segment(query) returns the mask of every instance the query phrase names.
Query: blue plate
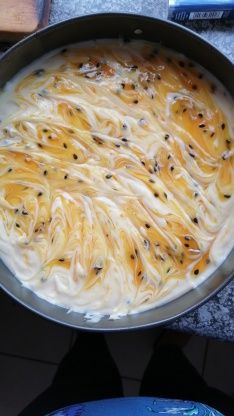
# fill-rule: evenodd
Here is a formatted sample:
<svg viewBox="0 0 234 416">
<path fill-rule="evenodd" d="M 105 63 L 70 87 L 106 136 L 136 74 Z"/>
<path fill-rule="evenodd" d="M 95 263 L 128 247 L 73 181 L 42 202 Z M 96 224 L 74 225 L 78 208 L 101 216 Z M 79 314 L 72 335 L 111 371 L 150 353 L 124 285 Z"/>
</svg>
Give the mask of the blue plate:
<svg viewBox="0 0 234 416">
<path fill-rule="evenodd" d="M 172 415 L 181 416 L 223 416 L 221 413 L 204 404 L 187 401 L 174 400 L 144 397 L 134 397 L 130 398 L 124 398 L 105 400 L 95 401 L 69 406 L 51 413 L 46 416 L 160 416 Z"/>
</svg>

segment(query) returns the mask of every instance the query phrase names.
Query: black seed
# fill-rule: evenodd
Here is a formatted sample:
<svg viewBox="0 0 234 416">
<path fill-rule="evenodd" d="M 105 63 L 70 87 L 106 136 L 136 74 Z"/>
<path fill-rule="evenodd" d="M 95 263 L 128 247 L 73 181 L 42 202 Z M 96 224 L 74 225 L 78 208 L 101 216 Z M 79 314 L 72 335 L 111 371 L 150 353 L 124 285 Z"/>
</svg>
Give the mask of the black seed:
<svg viewBox="0 0 234 416">
<path fill-rule="evenodd" d="M 75 107 L 75 109 L 77 112 L 81 112 L 81 108 L 77 107 Z M 73 132 L 73 131 L 72 130 L 72 132 Z"/>
<path fill-rule="evenodd" d="M 230 139 L 226 139 L 226 141 L 225 141 L 228 148 L 230 148 L 231 140 Z"/>
<path fill-rule="evenodd" d="M 210 135 L 210 137 L 213 137 L 215 134 L 215 132 L 212 132 Z"/>
<path fill-rule="evenodd" d="M 110 179 L 112 176 L 112 174 L 108 174 L 104 177 L 106 177 L 106 179 Z"/>
<path fill-rule="evenodd" d="M 133 101 L 134 104 L 138 104 L 138 100 L 137 99 Z"/>
<path fill-rule="evenodd" d="M 132 254 L 130 255 L 131 259 L 135 259 L 135 256 Z"/>
<path fill-rule="evenodd" d="M 202 122 L 200 125 L 199 123 L 199 128 L 204 128 L 205 126 L 204 122 L 203 124 Z"/>
<path fill-rule="evenodd" d="M 156 78 L 159 80 L 161 80 L 161 75 L 160 74 L 156 74 Z"/>
<path fill-rule="evenodd" d="M 14 169 L 10 168 L 8 170 L 9 173 L 13 171 L 12 170 Z"/>
<path fill-rule="evenodd" d="M 60 262 L 64 262 L 66 260 L 64 258 L 60 258 L 59 260 Z"/>
<path fill-rule="evenodd" d="M 150 227 L 151 226 L 147 223 L 145 223 L 145 227 L 149 229 Z"/>
<path fill-rule="evenodd" d="M 51 134 L 50 136 L 49 134 L 48 139 L 51 140 L 52 138 Z"/>
<path fill-rule="evenodd" d="M 63 143 L 63 146 L 66 150 L 67 148 L 67 144 L 65 143 Z"/>
<path fill-rule="evenodd" d="M 168 160 L 171 159 L 171 155 L 169 154 L 167 158 Z"/>
<path fill-rule="evenodd" d="M 214 94 L 217 88 L 215 84 L 211 84 L 210 86 L 212 94 L 213 92 Z"/>
<path fill-rule="evenodd" d="M 18 223 L 15 224 L 17 228 L 20 228 L 20 224 Z"/>
<path fill-rule="evenodd" d="M 133 65 L 129 68 L 134 71 L 139 68 L 138 67 L 137 65 Z"/>
<path fill-rule="evenodd" d="M 76 160 L 78 159 L 78 156 L 75 154 L 73 154 L 73 159 Z"/>
<path fill-rule="evenodd" d="M 43 129 L 43 132 L 46 133 L 48 132 L 48 129 L 44 128 L 46 129 Z"/>
<path fill-rule="evenodd" d="M 188 154 L 193 158 L 195 158 L 195 155 L 191 153 Z"/>
<path fill-rule="evenodd" d="M 222 123 L 221 125 L 221 129 L 224 130 L 225 128 L 225 123 Z"/>
<path fill-rule="evenodd" d="M 141 161 L 141 163 L 144 167 L 145 166 L 145 162 L 143 161 Z"/>
<path fill-rule="evenodd" d="M 232 197 L 231 196 L 230 194 L 224 194 L 224 197 L 228 199 Z"/>
<path fill-rule="evenodd" d="M 168 140 L 170 136 L 168 135 L 170 134 L 165 134 L 164 139 L 167 140 Z"/>
<path fill-rule="evenodd" d="M 97 276 L 101 271 L 103 268 L 101 267 L 95 266 L 94 269 Z"/>
<path fill-rule="evenodd" d="M 194 274 L 197 275 L 199 274 L 199 269 L 195 269 L 197 270 L 194 270 Z"/>
<path fill-rule="evenodd" d="M 188 247 L 186 248 L 190 247 L 188 243 L 183 244 L 186 246 L 184 247 Z"/>
<path fill-rule="evenodd" d="M 194 223 L 198 224 L 198 220 L 195 216 L 192 220 Z"/>
<path fill-rule="evenodd" d="M 140 276 L 142 272 L 141 270 L 140 270 L 137 275 L 138 276 Z"/>
<path fill-rule="evenodd" d="M 150 241 L 145 239 L 144 242 L 144 247 L 147 249 L 149 249 L 150 245 Z"/>
<path fill-rule="evenodd" d="M 43 173 L 44 177 L 45 176 L 49 173 L 48 172 L 46 169 Z"/>
<path fill-rule="evenodd" d="M 125 87 L 125 83 L 123 82 L 122 81 L 121 85 L 124 90 Z"/>
<path fill-rule="evenodd" d="M 132 84 L 131 87 L 134 91 L 136 89 L 136 85 L 134 84 Z"/>
<path fill-rule="evenodd" d="M 167 200 L 168 196 L 167 195 L 164 191 L 164 195 Z"/>
<path fill-rule="evenodd" d="M 125 142 L 129 141 L 125 138 L 120 139 L 124 142 Z"/>
<path fill-rule="evenodd" d="M 202 113 L 198 113 L 198 117 L 201 118 L 203 118 L 203 114 Z"/>
<path fill-rule="evenodd" d="M 120 144 L 115 144 L 115 147 L 120 148 Z"/>
<path fill-rule="evenodd" d="M 156 182 L 152 179 L 149 179 L 149 182 L 154 183 Z"/>
<path fill-rule="evenodd" d="M 16 213 L 20 212 L 18 211 L 20 210 L 16 208 L 14 211 Z"/>
<path fill-rule="evenodd" d="M 171 269 L 170 267 L 169 267 L 166 272 L 167 273 L 169 273 Z"/>
<path fill-rule="evenodd" d="M 188 145 L 190 149 L 193 149 L 193 146 L 190 144 Z"/>
<path fill-rule="evenodd" d="M 181 67 L 185 67 L 185 63 L 182 61 L 178 61 L 179 66 Z"/>
<path fill-rule="evenodd" d="M 124 123 L 122 126 L 123 129 L 127 129 L 127 125 Z"/>
<path fill-rule="evenodd" d="M 40 143 L 37 144 L 39 148 L 43 148 L 43 145 Z"/>
<path fill-rule="evenodd" d="M 37 69 L 39 70 L 35 70 L 33 73 L 34 76 L 40 76 L 46 71 L 43 69 Z"/>
<path fill-rule="evenodd" d="M 83 66 L 83 63 L 80 63 L 79 66 L 80 70 Z"/>
<path fill-rule="evenodd" d="M 196 191 L 194 194 L 195 199 L 198 195 L 198 193 Z"/>
<path fill-rule="evenodd" d="M 92 138 L 97 144 L 102 145 L 104 142 L 102 139 L 96 136 L 92 136 Z"/>
<path fill-rule="evenodd" d="M 156 191 L 154 194 L 154 195 L 156 198 L 160 196 L 159 195 Z"/>
<path fill-rule="evenodd" d="M 187 108 L 184 108 L 182 112 L 185 113 L 187 110 Z"/>
<path fill-rule="evenodd" d="M 42 192 L 38 192 L 37 196 L 39 197 L 43 195 L 43 193 Z"/>
<path fill-rule="evenodd" d="M 174 166 L 171 166 L 170 169 L 172 172 L 174 170 Z"/>
<path fill-rule="evenodd" d="M 68 177 L 68 174 L 65 174 L 64 177 L 65 181 Z"/>
</svg>

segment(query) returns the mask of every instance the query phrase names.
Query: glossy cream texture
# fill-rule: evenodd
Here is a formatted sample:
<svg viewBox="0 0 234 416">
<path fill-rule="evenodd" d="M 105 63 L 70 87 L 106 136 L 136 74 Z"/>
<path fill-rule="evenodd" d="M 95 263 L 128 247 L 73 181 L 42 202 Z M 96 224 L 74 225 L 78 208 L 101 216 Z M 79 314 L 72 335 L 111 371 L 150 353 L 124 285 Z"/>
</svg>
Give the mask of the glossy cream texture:
<svg viewBox="0 0 234 416">
<path fill-rule="evenodd" d="M 145 42 L 100 41 L 72 46 L 45 56 L 28 67 L 7 84 L 0 97 L 0 257 L 22 283 L 50 302 L 97 317 L 107 313 L 113 318 L 147 309 L 173 298 L 192 287 L 196 286 L 223 262 L 233 246 L 234 234 L 233 196 L 234 186 L 234 161 L 233 157 L 234 119 L 233 103 L 224 88 L 200 67 L 182 56 Z"/>
</svg>

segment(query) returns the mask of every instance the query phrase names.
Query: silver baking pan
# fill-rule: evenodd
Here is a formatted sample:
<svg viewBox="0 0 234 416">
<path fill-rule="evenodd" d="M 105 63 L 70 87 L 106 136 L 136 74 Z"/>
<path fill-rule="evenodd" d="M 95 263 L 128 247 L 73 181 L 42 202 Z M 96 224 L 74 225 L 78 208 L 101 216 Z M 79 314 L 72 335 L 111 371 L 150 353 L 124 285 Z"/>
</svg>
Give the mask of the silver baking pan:
<svg viewBox="0 0 234 416">
<path fill-rule="evenodd" d="M 98 14 L 74 18 L 54 25 L 37 32 L 16 44 L 4 54 L 0 60 L 0 87 L 4 86 L 7 81 L 21 69 L 37 58 L 53 49 L 75 42 L 100 38 L 144 39 L 153 42 L 159 42 L 168 47 L 184 54 L 189 58 L 199 63 L 217 77 L 234 97 L 234 65 L 219 51 L 206 41 L 191 31 L 177 24 L 153 18 L 129 14 L 112 13 L 110 14 Z M 86 320 L 82 314 L 73 312 L 68 313 L 66 309 L 49 303 L 41 299 L 28 289 L 24 288 L 4 264 L 0 260 L 0 282 L 3 289 L 17 301 L 34 312 L 56 322 L 77 328 L 100 331 L 115 331 L 142 328 L 167 323 L 194 309 L 206 301 L 231 280 L 234 274 L 234 248 L 225 261 L 215 272 L 196 288 L 191 290 L 174 300 L 148 311 L 126 316 L 116 320 L 111 320 L 105 317 L 97 323 Z"/>
</svg>

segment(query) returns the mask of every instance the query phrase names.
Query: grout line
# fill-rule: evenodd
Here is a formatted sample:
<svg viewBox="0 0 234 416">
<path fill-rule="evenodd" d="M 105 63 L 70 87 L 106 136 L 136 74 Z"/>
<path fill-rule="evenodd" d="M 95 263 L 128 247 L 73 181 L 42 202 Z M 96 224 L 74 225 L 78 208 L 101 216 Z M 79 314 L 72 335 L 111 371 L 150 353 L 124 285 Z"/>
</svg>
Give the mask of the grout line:
<svg viewBox="0 0 234 416">
<path fill-rule="evenodd" d="M 209 340 L 206 340 L 206 342 L 204 354 L 202 365 L 202 369 L 201 374 L 204 379 L 204 377 L 205 370 L 207 358 L 209 346 Z"/>
<path fill-rule="evenodd" d="M 0 356 L 4 356 L 14 358 L 22 359 L 24 360 L 36 362 L 46 364 L 57 366 L 58 364 L 58 363 L 46 360 L 39 359 L 30 357 L 22 356 L 16 354 L 1 352 L 0 350 Z"/>
</svg>

